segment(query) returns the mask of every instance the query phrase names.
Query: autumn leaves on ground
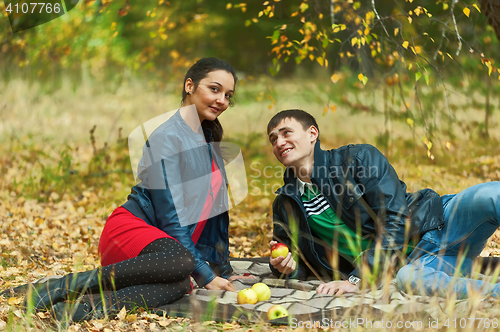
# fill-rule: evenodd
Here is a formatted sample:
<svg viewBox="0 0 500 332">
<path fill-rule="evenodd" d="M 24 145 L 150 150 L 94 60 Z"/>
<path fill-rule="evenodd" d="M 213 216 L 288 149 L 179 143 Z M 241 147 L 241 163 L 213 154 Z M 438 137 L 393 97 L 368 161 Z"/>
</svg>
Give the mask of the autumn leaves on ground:
<svg viewBox="0 0 500 332">
<path fill-rule="evenodd" d="M 0 83 L 0 107 L 8 105 L 9 112 L 3 112 L 0 127 L 0 249 L 0 289 L 32 281 L 45 276 L 85 270 L 99 266 L 97 247 L 101 231 L 108 215 L 124 202 L 134 181 L 128 155 L 127 136 L 136 127 L 155 116 L 176 109 L 180 98 L 168 92 L 177 90 L 151 92 L 139 84 L 130 84 L 114 91 L 93 87 L 64 91 L 64 87 L 48 96 L 36 85 L 21 81 Z M 500 179 L 500 155 L 497 117 L 491 123 L 489 140 L 480 137 L 473 123 L 480 111 L 474 110 L 455 113 L 461 123 L 453 134 L 435 131 L 432 137 L 406 121 L 385 123 L 383 112 L 359 111 L 364 90 L 351 95 L 347 93 L 336 109 L 329 106 L 328 95 L 310 98 L 317 91 L 313 82 L 271 82 L 264 80 L 242 80 L 238 92 L 242 96 L 234 108 L 229 109 L 220 119 L 226 130 L 226 140 L 241 146 L 246 168 L 249 194 L 242 203 L 231 210 L 230 247 L 232 257 L 268 256 L 270 252 L 268 245 L 272 235 L 271 205 L 283 171 L 274 159 L 265 134 L 266 121 L 277 111 L 288 108 L 302 108 L 316 115 L 322 131 L 323 148 L 333 148 L 350 143 L 369 143 L 377 145 L 387 156 L 411 191 L 430 186 L 441 194 L 454 193 L 473 184 Z M 140 310 L 132 313 L 123 312 L 115 319 L 83 323 L 69 327 L 70 331 L 136 331 L 161 329 L 167 327 L 182 330 L 216 329 L 220 330 L 277 329 L 266 325 L 248 327 L 237 324 L 223 324 L 159 317 Z M 0 330 L 56 330 L 57 326 L 47 313 L 25 316 L 21 309 L 22 299 L 0 300 Z M 500 239 L 494 235 L 482 255 L 500 255 L 497 243 Z M 393 112 L 403 112 L 404 108 L 393 104 Z M 445 126 L 445 117 L 435 120 Z M 379 139 L 388 133 L 390 139 L 383 141 Z M 276 90 L 270 86 L 283 88 Z"/>
</svg>

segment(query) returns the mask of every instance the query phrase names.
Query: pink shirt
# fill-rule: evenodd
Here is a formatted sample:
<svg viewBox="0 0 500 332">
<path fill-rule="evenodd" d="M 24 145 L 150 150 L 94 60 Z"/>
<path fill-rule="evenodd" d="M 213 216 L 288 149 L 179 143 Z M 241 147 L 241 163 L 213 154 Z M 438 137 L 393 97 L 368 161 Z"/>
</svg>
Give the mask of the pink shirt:
<svg viewBox="0 0 500 332">
<path fill-rule="evenodd" d="M 202 232 L 207 220 L 211 213 L 213 204 L 212 200 L 212 196 L 209 192 L 198 223 L 192 235 L 192 241 L 196 244 Z M 211 186 L 213 193 L 213 198 L 216 198 L 220 189 L 222 185 L 222 177 L 221 173 L 216 164 L 214 160 L 212 160 L 212 169 Z"/>
</svg>

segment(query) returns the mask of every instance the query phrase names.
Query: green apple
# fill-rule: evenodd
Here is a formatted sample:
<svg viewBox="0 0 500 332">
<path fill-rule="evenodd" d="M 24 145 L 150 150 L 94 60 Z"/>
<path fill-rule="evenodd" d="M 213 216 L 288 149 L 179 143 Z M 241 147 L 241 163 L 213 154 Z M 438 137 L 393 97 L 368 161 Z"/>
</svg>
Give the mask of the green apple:
<svg viewBox="0 0 500 332">
<path fill-rule="evenodd" d="M 272 258 L 276 258 L 280 256 L 284 257 L 285 259 L 288 254 L 289 250 L 288 248 L 285 244 L 281 243 L 275 243 L 271 248 L 271 254 Z"/>
<path fill-rule="evenodd" d="M 240 304 L 244 304 L 248 303 L 250 304 L 254 304 L 258 302 L 258 297 L 254 290 L 250 288 L 246 288 L 238 292 L 237 297 L 237 303 Z"/>
<path fill-rule="evenodd" d="M 254 290 L 257 295 L 258 299 L 258 301 L 263 301 L 268 300 L 271 296 L 271 291 L 269 287 L 264 283 L 260 282 L 253 285 L 251 289 Z"/>
<path fill-rule="evenodd" d="M 273 320 L 279 318 L 288 316 L 288 312 L 283 306 L 279 305 L 274 305 L 268 310 L 267 315 L 268 320 Z"/>
</svg>

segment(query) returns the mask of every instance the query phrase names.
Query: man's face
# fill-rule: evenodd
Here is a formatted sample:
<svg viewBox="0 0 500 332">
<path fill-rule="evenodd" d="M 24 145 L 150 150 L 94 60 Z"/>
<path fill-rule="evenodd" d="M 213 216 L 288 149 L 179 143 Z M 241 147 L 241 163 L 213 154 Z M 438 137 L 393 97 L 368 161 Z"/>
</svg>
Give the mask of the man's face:
<svg viewBox="0 0 500 332">
<path fill-rule="evenodd" d="M 318 131 L 313 125 L 304 130 L 302 124 L 293 118 L 285 118 L 274 128 L 269 133 L 269 140 L 272 145 L 274 154 L 279 161 L 285 166 L 293 166 L 300 170 L 300 167 L 305 166 L 312 163 L 314 159 L 314 146 L 318 136 Z"/>
</svg>

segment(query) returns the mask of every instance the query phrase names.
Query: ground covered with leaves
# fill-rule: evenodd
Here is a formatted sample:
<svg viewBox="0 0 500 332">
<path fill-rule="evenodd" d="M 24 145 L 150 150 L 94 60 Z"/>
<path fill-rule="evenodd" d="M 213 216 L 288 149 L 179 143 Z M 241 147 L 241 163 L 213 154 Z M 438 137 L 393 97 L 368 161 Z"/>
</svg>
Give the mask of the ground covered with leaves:
<svg viewBox="0 0 500 332">
<path fill-rule="evenodd" d="M 33 281 L 41 277 L 91 269 L 100 265 L 97 250 L 100 234 L 107 218 L 116 207 L 124 203 L 134 181 L 130 165 L 126 135 L 136 126 L 167 109 L 158 105 L 170 105 L 173 97 L 151 94 L 143 89 L 141 94 L 132 89 L 110 93 L 95 91 L 93 98 L 79 92 L 48 96 L 35 88 L 15 81 L 5 89 L 3 97 L 18 116 L 5 115 L 1 126 L 0 165 L 0 289 Z M 478 137 L 473 126 L 457 126 L 459 132 L 452 135 L 436 134 L 432 144 L 419 130 L 397 122 L 390 128 L 391 138 L 381 142 L 380 137 L 386 129 L 382 115 L 367 115 L 338 107 L 335 112 L 323 114 L 323 105 L 297 100 L 297 94 L 286 96 L 269 96 L 269 105 L 263 104 L 261 91 L 253 85 L 246 87 L 248 95 L 257 97 L 227 111 L 220 120 L 227 129 L 226 139 L 240 145 L 244 156 L 249 188 L 247 198 L 230 212 L 230 249 L 232 257 L 269 256 L 269 243 L 272 236 L 272 221 L 271 208 L 275 190 L 279 187 L 283 170 L 274 159 L 263 129 L 268 119 L 277 111 L 288 107 L 290 102 L 314 113 L 322 129 L 322 148 L 333 148 L 350 143 L 369 143 L 377 145 L 389 159 L 410 191 L 431 187 L 441 194 L 454 193 L 474 184 L 500 179 L 500 138 L 493 135 L 488 139 Z M 182 318 L 162 317 L 144 311 L 122 312 L 116 318 L 92 321 L 61 327 L 46 313 L 23 314 L 21 298 L 0 301 L 0 330 L 17 331 L 32 330 L 105 331 L 206 330 L 281 330 L 286 328 L 267 325 L 240 326 L 237 322 L 222 324 L 210 321 L 197 322 Z M 490 240 L 482 255 L 487 256 L 500 255 L 498 232 Z M 30 101 L 8 92 L 19 88 L 19 84 L 38 96 Z M 149 110 L 138 119 L 132 117 L 138 107 Z M 66 106 L 75 104 L 75 109 L 68 114 Z M 495 119 L 491 125 L 492 133 L 497 125 Z M 116 116 L 121 106 L 126 110 Z M 142 95 L 138 101 L 132 97 Z"/>
</svg>

